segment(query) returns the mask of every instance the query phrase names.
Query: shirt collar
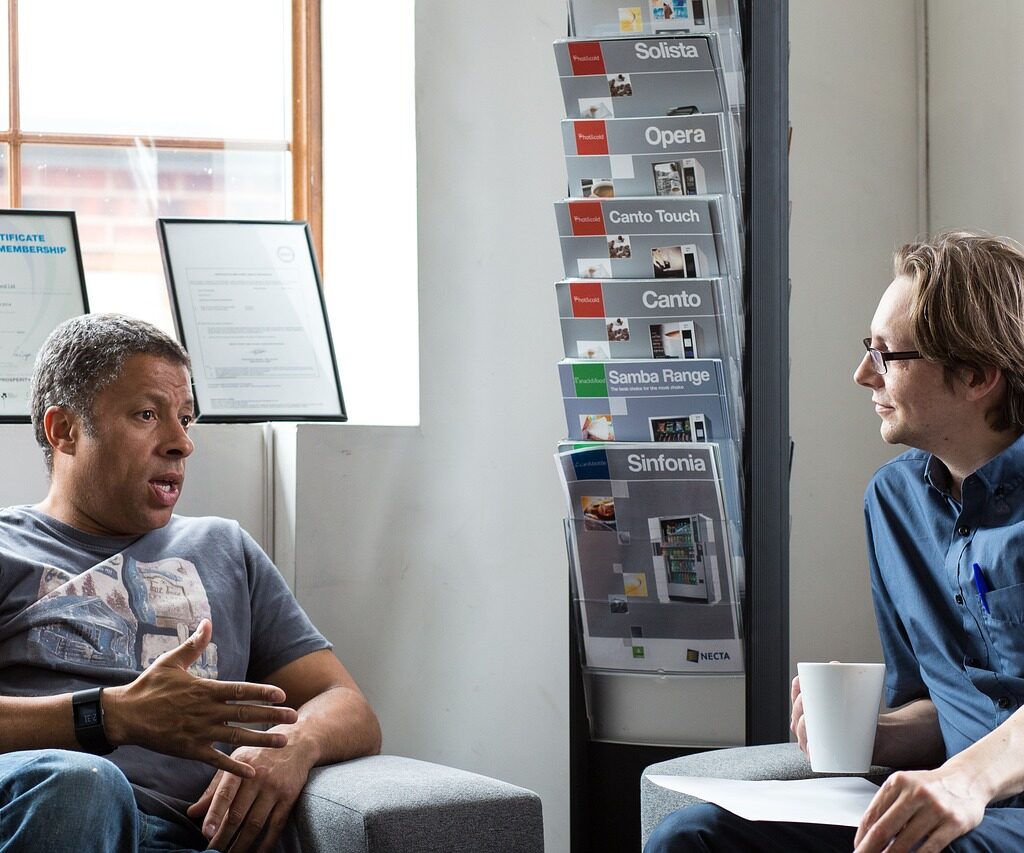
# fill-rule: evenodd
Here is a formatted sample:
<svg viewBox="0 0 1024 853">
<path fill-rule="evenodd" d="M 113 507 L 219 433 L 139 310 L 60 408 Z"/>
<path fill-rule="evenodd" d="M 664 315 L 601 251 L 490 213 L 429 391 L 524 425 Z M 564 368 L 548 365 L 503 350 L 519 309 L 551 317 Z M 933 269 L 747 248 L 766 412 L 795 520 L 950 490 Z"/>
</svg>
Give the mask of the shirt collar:
<svg viewBox="0 0 1024 853">
<path fill-rule="evenodd" d="M 978 481 L 986 493 L 993 493 L 1004 498 L 1024 483 L 1024 433 L 1014 442 L 967 477 L 962 487 L 965 491 L 972 481 Z M 931 486 L 944 494 L 949 494 L 950 474 L 945 465 L 935 455 L 930 455 L 926 464 L 925 479 Z"/>
</svg>

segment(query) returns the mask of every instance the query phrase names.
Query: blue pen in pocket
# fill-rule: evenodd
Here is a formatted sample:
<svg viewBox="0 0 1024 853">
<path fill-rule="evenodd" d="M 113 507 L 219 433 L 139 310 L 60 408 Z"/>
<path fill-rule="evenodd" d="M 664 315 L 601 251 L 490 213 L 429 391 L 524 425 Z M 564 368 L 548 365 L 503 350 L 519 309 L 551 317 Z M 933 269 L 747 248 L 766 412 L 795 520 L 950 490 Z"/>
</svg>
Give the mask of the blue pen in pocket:
<svg viewBox="0 0 1024 853">
<path fill-rule="evenodd" d="M 982 570 L 978 563 L 973 563 L 973 581 L 975 585 L 983 608 L 986 614 L 990 614 L 990 611 L 987 600 L 987 595 L 990 589 L 986 579 Z"/>
</svg>

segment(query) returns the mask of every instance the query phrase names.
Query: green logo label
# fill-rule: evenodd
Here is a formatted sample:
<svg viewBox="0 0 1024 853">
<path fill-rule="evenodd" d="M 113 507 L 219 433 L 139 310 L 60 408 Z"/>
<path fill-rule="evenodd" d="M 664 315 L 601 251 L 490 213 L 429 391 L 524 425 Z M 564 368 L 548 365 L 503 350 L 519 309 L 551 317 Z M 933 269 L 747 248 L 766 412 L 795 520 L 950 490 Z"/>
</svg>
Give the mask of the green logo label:
<svg viewBox="0 0 1024 853">
<path fill-rule="evenodd" d="M 592 397 L 608 397 L 604 365 L 600 363 L 571 365 L 575 390 L 577 398 Z"/>
</svg>

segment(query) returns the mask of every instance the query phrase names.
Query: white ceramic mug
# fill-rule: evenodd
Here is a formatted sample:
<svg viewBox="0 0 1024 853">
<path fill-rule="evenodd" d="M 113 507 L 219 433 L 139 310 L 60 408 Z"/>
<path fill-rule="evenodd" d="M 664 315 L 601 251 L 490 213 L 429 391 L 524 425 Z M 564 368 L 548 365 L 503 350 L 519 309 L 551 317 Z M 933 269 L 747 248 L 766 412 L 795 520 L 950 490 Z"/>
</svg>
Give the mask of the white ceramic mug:
<svg viewBox="0 0 1024 853">
<path fill-rule="evenodd" d="M 797 663 L 805 718 L 808 746 L 812 771 L 824 773 L 867 773 L 870 767 L 885 670 L 884 664 L 874 663 Z"/>
</svg>

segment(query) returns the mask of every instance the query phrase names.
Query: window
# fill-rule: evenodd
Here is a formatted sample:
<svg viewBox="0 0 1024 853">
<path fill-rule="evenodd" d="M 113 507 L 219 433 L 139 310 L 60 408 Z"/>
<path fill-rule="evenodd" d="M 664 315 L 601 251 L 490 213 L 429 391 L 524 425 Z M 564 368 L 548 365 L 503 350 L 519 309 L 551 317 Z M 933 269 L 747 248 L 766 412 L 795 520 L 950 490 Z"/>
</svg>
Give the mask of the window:
<svg viewBox="0 0 1024 853">
<path fill-rule="evenodd" d="M 7 123 L 1 134 L 7 206 L 76 210 L 92 310 L 132 313 L 173 332 L 154 224 L 157 216 L 205 216 L 251 218 L 288 218 L 292 216 L 291 7 L 289 0 L 253 0 L 249 2 L 181 0 L 172 5 L 106 0 L 102 8 L 72 0 L 8 0 Z"/>
<path fill-rule="evenodd" d="M 377 78 L 366 48 L 376 42 L 344 22 L 344 7 L 331 20 L 331 44 L 346 43 L 331 69 L 345 78 L 324 88 L 325 114 L 348 122 L 355 110 L 375 119 L 400 107 L 401 143 L 377 145 L 364 133 L 332 132 L 330 155 L 323 157 L 321 137 L 321 0 L 176 0 L 175 4 L 106 0 L 99 6 L 75 0 L 6 0 L 8 39 L 1 42 L 0 137 L 0 206 L 75 210 L 92 311 L 124 311 L 174 332 L 153 220 L 160 216 L 306 220 L 310 224 L 321 265 L 347 407 L 356 423 L 415 423 L 418 418 L 418 348 L 416 330 L 415 164 L 412 74 L 412 1 L 399 28 L 408 52 L 405 63 L 391 63 L 391 77 Z M 401 172 L 404 191 L 395 208 L 396 223 L 407 233 L 393 257 L 402 264 L 405 307 L 386 321 L 404 343 L 395 387 L 381 387 L 377 362 L 380 330 L 364 334 L 381 316 L 367 302 L 367 290 L 379 288 L 371 264 L 380 241 L 397 233 L 377 234 L 365 215 L 363 180 L 375 180 L 374 192 L 385 193 L 387 176 Z M 325 243 L 322 231 L 323 161 L 333 165 L 332 235 Z M 344 251 L 355 230 L 364 244 L 365 269 Z M 352 72 L 373 85 L 349 89 Z M 381 86 L 399 85 L 397 97 L 381 97 Z"/>
</svg>

